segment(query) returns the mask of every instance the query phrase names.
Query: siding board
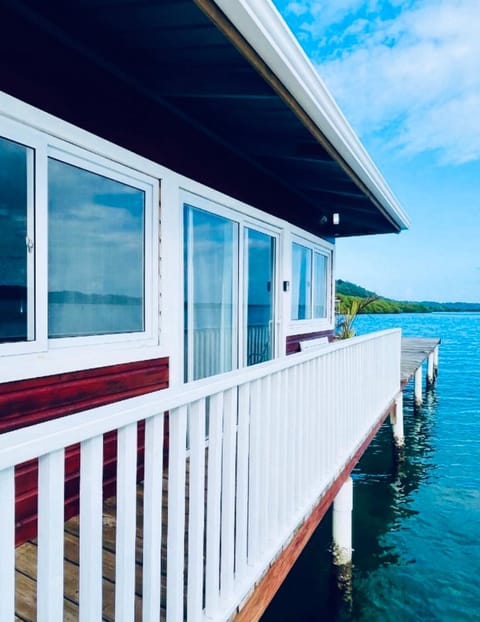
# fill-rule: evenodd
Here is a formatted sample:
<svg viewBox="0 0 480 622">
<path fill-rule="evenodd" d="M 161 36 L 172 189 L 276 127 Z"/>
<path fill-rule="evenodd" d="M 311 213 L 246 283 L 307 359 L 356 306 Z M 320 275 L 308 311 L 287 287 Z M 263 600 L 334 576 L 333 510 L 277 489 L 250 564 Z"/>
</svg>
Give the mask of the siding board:
<svg viewBox="0 0 480 622">
<path fill-rule="evenodd" d="M 162 389 L 168 387 L 168 357 L 150 360 L 111 366 L 0 384 L 0 433 L 6 432 L 95 407 Z M 16 545 L 36 536 L 37 520 L 37 508 L 38 462 L 34 460 L 18 466 L 15 471 L 16 503 Z M 75 445 L 68 448 L 65 455 L 65 521 L 79 513 L 79 502 L 80 446 Z M 117 441 L 116 432 L 104 436 L 103 490 L 105 498 L 115 494 Z M 138 452 L 137 479 L 143 479 L 144 423 L 138 425 Z"/>
</svg>

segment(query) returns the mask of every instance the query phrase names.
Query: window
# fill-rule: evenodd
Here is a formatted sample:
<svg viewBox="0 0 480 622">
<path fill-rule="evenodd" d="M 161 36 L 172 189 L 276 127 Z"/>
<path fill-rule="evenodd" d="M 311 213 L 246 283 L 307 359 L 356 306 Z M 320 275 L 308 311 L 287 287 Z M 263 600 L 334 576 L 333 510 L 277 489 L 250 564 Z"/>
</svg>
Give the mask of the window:
<svg viewBox="0 0 480 622">
<path fill-rule="evenodd" d="M 144 330 L 144 239 L 145 191 L 49 157 L 48 168 L 48 330 L 50 338 L 73 336 L 140 332 Z"/>
<path fill-rule="evenodd" d="M 314 247 L 308 247 L 297 242 L 292 242 L 292 276 L 291 299 L 291 320 L 307 320 L 324 319 L 328 317 L 328 278 L 329 254 Z"/>
<path fill-rule="evenodd" d="M 154 209 L 158 182 L 138 172 L 19 125 L 5 123 L 5 128 L 0 124 L 0 278 L 0 353 L 18 353 L 83 343 L 153 339 L 156 310 L 154 276 L 156 231 Z"/>
</svg>

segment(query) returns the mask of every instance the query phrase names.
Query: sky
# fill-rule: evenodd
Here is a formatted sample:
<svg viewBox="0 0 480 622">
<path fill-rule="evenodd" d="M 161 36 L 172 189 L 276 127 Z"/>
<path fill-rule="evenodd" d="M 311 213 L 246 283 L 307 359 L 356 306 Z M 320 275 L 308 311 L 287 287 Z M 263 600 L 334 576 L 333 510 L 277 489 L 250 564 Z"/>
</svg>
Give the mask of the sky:
<svg viewBox="0 0 480 622">
<path fill-rule="evenodd" d="M 410 218 L 410 229 L 400 234 L 341 239 L 337 241 L 336 276 L 357 283 L 384 296 L 399 299 L 480 302 L 480 0 L 273 0 Z"/>
</svg>

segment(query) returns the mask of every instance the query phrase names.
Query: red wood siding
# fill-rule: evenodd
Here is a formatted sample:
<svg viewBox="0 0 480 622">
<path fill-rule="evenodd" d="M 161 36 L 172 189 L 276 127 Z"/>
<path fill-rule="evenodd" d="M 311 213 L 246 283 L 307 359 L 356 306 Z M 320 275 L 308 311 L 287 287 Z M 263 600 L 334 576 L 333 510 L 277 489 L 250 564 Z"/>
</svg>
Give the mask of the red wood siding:
<svg viewBox="0 0 480 622">
<path fill-rule="evenodd" d="M 124 399 L 168 387 L 168 357 L 146 361 L 118 365 L 7 383 L 0 385 L 0 433 L 9 431 Z M 35 536 L 37 516 L 37 460 L 17 466 L 16 471 L 16 538 L 17 544 Z M 65 520 L 78 513 L 80 451 L 79 444 L 66 449 L 65 464 Z M 116 474 L 116 432 L 104 436 L 104 495 L 109 496 L 115 494 Z M 140 423 L 138 433 L 138 478 L 143 478 L 144 425 Z"/>
<path fill-rule="evenodd" d="M 287 336 L 286 341 L 286 351 L 287 355 L 295 353 L 300 351 L 300 341 L 304 341 L 313 339 L 321 337 L 328 337 L 330 342 L 333 340 L 334 332 L 333 330 L 327 330 L 325 331 Z"/>
</svg>

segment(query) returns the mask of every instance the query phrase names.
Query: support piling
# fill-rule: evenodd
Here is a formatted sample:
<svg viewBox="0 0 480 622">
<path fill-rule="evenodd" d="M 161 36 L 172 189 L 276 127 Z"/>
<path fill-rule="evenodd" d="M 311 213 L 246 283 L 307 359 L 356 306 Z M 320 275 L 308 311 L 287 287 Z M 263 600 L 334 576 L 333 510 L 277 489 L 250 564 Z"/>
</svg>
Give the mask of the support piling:
<svg viewBox="0 0 480 622">
<path fill-rule="evenodd" d="M 423 402 L 422 374 L 422 368 L 421 366 L 415 371 L 414 380 L 414 399 L 416 407 L 421 407 Z"/>
<path fill-rule="evenodd" d="M 353 499 L 353 482 L 351 477 L 348 477 L 339 491 L 333 503 L 333 561 L 336 566 L 342 566 L 351 563 L 352 559 L 352 521 Z"/>
<path fill-rule="evenodd" d="M 392 414 L 391 419 L 392 428 L 395 445 L 398 448 L 402 448 L 404 444 L 404 433 L 403 410 L 403 394 L 401 390 L 395 399 L 395 412 Z"/>
</svg>

